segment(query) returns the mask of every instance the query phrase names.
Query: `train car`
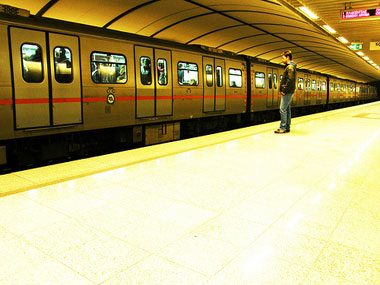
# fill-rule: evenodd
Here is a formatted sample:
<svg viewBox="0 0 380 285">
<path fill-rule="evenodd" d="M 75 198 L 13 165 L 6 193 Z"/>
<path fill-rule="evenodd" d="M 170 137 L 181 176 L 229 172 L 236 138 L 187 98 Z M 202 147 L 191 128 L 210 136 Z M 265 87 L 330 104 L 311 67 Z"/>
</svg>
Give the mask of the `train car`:
<svg viewBox="0 0 380 285">
<path fill-rule="evenodd" d="M 202 134 L 202 128 L 213 130 L 223 130 L 231 121 L 238 127 L 245 119 L 250 125 L 257 114 L 277 119 L 280 100 L 279 87 L 284 66 L 259 61 L 206 47 L 190 46 L 118 32 L 106 31 L 93 27 L 47 19 L 27 18 L 0 15 L 0 134 L 0 166 L 25 165 L 62 158 L 91 155 L 91 150 L 105 149 L 109 151 L 116 145 L 124 149 L 126 145 L 147 145 Z M 365 84 L 350 82 L 301 69 L 297 73 L 295 94 L 292 103 L 293 107 L 305 109 L 342 102 L 351 98 L 355 102 L 373 100 L 377 95 L 375 89 Z"/>
</svg>

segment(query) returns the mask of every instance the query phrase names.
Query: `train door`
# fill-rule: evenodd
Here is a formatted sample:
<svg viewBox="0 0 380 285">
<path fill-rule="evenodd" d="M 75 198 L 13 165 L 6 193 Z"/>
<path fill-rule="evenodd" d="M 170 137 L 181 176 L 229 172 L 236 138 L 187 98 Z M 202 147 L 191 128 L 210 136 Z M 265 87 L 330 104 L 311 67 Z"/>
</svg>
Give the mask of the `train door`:
<svg viewBox="0 0 380 285">
<path fill-rule="evenodd" d="M 81 84 L 79 62 L 79 43 L 77 37 L 69 36 L 26 29 L 11 27 L 10 33 L 14 95 L 15 121 L 15 128 L 20 129 L 79 123 L 82 123 L 81 88 Z M 64 56 L 66 56 L 66 61 L 62 61 Z"/>
<path fill-rule="evenodd" d="M 267 106 L 268 108 L 279 105 L 278 104 L 279 87 L 278 78 L 278 69 L 271 68 L 267 68 L 268 83 L 267 96 Z"/>
<path fill-rule="evenodd" d="M 167 50 L 156 49 L 149 47 L 135 46 L 135 59 L 136 81 L 136 117 L 139 118 L 172 115 L 172 83 L 171 68 L 171 52 Z"/>
<path fill-rule="evenodd" d="M 225 78 L 225 64 L 224 60 L 207 57 L 203 57 L 203 68 L 204 85 L 203 112 L 208 112 L 221 111 L 225 110 L 226 101 Z"/>
</svg>

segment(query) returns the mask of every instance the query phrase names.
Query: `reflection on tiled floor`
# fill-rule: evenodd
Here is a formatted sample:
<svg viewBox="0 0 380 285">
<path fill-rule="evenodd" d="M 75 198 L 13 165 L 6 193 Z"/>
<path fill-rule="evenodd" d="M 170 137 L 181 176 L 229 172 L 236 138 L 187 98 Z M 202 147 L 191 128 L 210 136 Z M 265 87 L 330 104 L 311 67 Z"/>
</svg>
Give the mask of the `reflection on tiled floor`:
<svg viewBox="0 0 380 285">
<path fill-rule="evenodd" d="M 380 104 L 373 104 L 366 107 L 330 113 L 328 116 L 293 125 L 291 133 L 279 135 L 267 132 L 98 174 L 0 198 L 0 284 L 328 284 L 380 284 L 380 121 L 359 114 L 377 114 Z"/>
</svg>

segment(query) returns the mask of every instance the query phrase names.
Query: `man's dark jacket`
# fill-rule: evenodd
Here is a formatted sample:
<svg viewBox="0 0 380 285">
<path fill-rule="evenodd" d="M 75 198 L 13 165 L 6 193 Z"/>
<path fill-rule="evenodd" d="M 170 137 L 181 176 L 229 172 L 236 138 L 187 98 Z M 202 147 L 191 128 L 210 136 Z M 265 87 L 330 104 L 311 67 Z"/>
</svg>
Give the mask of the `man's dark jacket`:
<svg viewBox="0 0 380 285">
<path fill-rule="evenodd" d="M 290 63 L 285 66 L 284 74 L 280 83 L 280 92 L 281 92 L 285 93 L 283 94 L 294 93 L 296 84 L 296 66 L 297 66 L 292 60 Z"/>
</svg>

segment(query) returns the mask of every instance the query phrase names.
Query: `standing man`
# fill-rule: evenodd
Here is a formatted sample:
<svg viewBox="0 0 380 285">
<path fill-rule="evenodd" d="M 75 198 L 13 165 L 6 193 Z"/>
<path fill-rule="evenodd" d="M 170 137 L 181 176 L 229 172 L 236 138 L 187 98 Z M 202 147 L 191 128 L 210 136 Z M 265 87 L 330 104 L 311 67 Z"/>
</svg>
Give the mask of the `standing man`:
<svg viewBox="0 0 380 285">
<path fill-rule="evenodd" d="M 281 98 L 280 111 L 281 119 L 280 128 L 273 132 L 280 134 L 290 132 L 291 114 L 291 101 L 295 90 L 296 76 L 296 64 L 292 60 L 292 54 L 290 50 L 282 52 L 282 61 L 285 65 L 285 69 L 280 84 L 280 90 Z"/>
</svg>

